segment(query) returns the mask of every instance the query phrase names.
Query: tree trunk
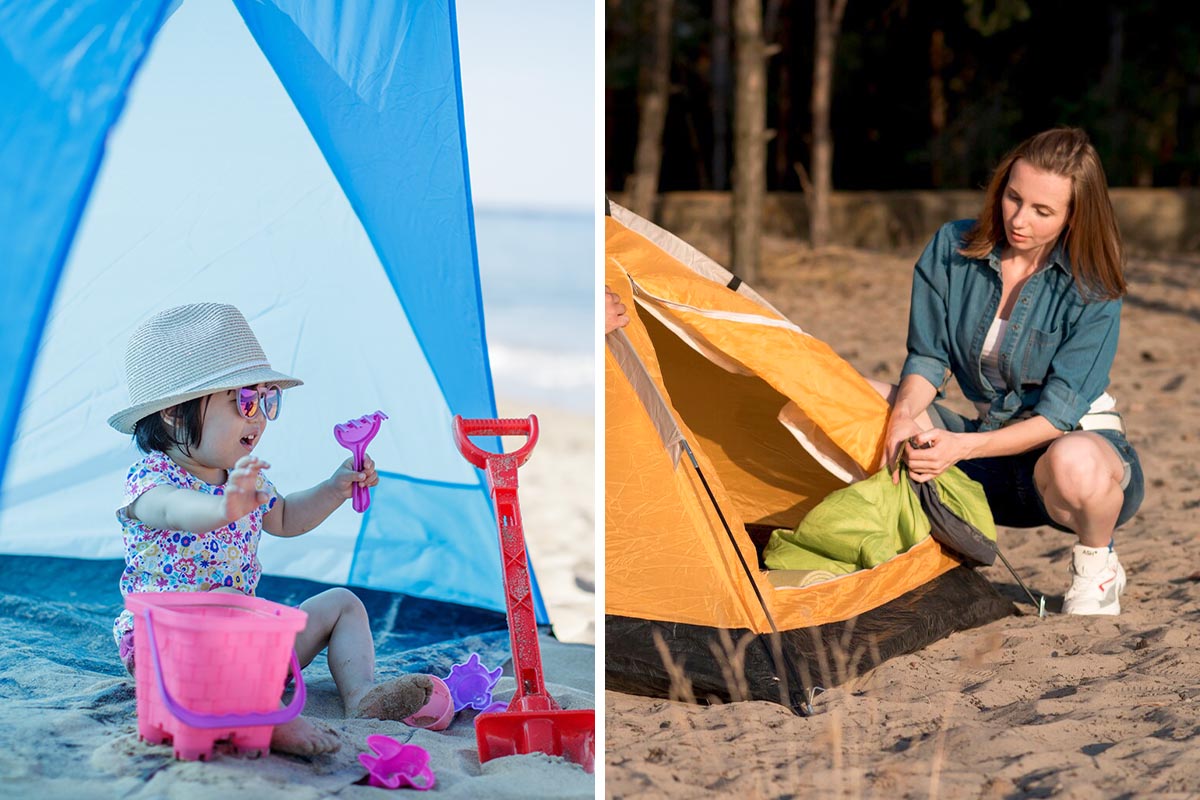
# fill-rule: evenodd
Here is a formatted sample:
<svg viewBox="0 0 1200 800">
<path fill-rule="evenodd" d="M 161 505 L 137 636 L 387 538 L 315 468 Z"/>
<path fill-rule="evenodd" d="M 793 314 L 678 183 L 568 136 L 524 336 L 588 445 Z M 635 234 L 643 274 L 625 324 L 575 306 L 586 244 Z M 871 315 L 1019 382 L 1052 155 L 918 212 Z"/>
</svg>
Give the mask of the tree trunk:
<svg viewBox="0 0 1200 800">
<path fill-rule="evenodd" d="M 816 0 L 816 23 L 815 27 L 813 84 L 811 104 L 813 130 L 812 135 L 811 173 L 812 189 L 809 206 L 810 214 L 810 242 L 813 248 L 825 247 L 830 241 L 831 228 L 829 211 L 832 182 L 833 145 L 830 120 L 831 114 L 833 71 L 837 39 L 847 0 Z"/>
<path fill-rule="evenodd" d="M 780 2 L 767 7 L 769 19 L 772 6 L 776 8 L 777 23 L 766 28 L 766 41 L 771 42 L 783 56 L 778 65 L 777 86 L 775 93 L 777 117 L 774 126 L 775 133 L 773 167 L 774 179 L 778 188 L 782 188 L 791 171 L 793 160 L 791 153 L 791 135 L 794 125 L 793 117 L 791 56 L 792 50 L 792 16 L 786 3 Z"/>
<path fill-rule="evenodd" d="M 712 92 L 712 120 L 713 140 L 711 169 L 713 189 L 724 190 L 729 187 L 729 168 L 728 163 L 729 141 L 729 100 L 731 89 L 730 58 L 730 0 L 713 0 L 713 37 L 711 70 Z"/>
<path fill-rule="evenodd" d="M 948 118 L 948 104 L 943 71 L 947 63 L 948 54 L 943 30 L 937 29 L 931 32 L 930 47 L 930 78 L 929 85 L 931 144 L 930 179 L 932 188 L 941 189 L 944 177 L 944 139 Z"/>
<path fill-rule="evenodd" d="M 752 283 L 758 271 L 766 177 L 766 58 L 762 30 L 762 8 L 760 0 L 734 0 L 733 12 L 736 43 L 736 62 L 734 104 L 734 159 L 732 205 L 732 268 L 745 282 Z"/>
<path fill-rule="evenodd" d="M 639 64 L 638 136 L 634 160 L 634 173 L 630 176 L 627 192 L 631 210 L 648 219 L 654 219 L 663 154 L 663 134 L 669 98 L 670 58 L 670 39 L 672 12 L 672 0 L 658 0 L 648 6 L 652 17 L 650 25 L 650 55 Z"/>
<path fill-rule="evenodd" d="M 1124 35 L 1125 19 L 1121 8 L 1110 7 L 1108 15 L 1109 29 L 1108 54 L 1107 62 L 1102 72 L 1099 87 L 1100 98 L 1107 108 L 1112 109 L 1101 128 L 1101 147 L 1105 144 L 1110 152 L 1121 154 L 1129 153 L 1128 131 L 1126 123 L 1129 118 L 1128 113 L 1121 103 L 1120 80 L 1124 67 Z M 1110 173 L 1109 180 L 1115 177 Z"/>
</svg>

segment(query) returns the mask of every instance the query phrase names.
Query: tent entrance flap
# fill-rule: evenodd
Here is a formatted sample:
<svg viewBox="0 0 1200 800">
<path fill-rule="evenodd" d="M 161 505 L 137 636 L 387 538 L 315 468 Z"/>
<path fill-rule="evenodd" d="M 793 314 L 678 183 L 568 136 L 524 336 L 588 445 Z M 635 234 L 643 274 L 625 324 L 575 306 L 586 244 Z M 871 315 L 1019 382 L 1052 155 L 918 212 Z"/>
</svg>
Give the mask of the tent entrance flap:
<svg viewBox="0 0 1200 800">
<path fill-rule="evenodd" d="M 813 506 L 829 492 L 844 485 L 783 428 L 777 416 L 789 400 L 757 376 L 730 373 L 703 356 L 651 316 L 645 320 L 671 401 L 711 460 L 740 517 L 747 522 L 793 528 Z"/>
</svg>

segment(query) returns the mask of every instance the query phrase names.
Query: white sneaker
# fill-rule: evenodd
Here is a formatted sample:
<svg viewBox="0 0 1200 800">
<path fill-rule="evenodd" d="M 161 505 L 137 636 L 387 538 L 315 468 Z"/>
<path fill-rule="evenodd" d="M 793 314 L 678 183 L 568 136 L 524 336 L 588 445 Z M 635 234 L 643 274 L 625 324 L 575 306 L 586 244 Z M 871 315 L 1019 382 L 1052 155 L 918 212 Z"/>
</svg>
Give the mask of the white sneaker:
<svg viewBox="0 0 1200 800">
<path fill-rule="evenodd" d="M 1119 597 L 1126 584 L 1126 576 L 1115 552 L 1106 547 L 1092 548 L 1077 544 L 1073 547 L 1071 567 L 1072 584 L 1063 601 L 1063 613 L 1077 615 L 1118 615 L 1120 611 Z"/>
</svg>

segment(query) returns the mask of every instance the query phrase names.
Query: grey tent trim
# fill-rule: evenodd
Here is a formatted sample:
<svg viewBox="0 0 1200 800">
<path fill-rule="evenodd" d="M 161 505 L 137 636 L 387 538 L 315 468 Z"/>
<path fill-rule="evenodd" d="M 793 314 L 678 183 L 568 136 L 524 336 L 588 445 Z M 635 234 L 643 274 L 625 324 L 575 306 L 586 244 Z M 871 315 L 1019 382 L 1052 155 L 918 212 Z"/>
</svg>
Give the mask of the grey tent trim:
<svg viewBox="0 0 1200 800">
<path fill-rule="evenodd" d="M 788 319 L 751 287 L 715 261 L 700 252 L 683 240 L 614 202 L 609 201 L 609 215 L 627 228 L 651 241 L 659 248 L 699 275 L 726 286 L 737 293 L 750 298 L 763 307 L 770 310 L 783 319 Z"/>
<path fill-rule="evenodd" d="M 941 500 L 935 481 L 917 482 L 908 476 L 909 483 L 918 498 L 931 526 L 931 536 L 941 544 L 966 559 L 968 564 L 993 565 L 997 554 L 996 543 L 984 536 L 974 525 L 955 514 Z"/>
<path fill-rule="evenodd" d="M 631 385 L 648 415 L 665 449 L 671 458 L 673 467 L 677 468 L 681 455 L 684 438 L 667 404 L 649 374 L 643 362 L 622 330 L 618 328 L 605 336 L 606 343 L 616 362 Z"/>
</svg>

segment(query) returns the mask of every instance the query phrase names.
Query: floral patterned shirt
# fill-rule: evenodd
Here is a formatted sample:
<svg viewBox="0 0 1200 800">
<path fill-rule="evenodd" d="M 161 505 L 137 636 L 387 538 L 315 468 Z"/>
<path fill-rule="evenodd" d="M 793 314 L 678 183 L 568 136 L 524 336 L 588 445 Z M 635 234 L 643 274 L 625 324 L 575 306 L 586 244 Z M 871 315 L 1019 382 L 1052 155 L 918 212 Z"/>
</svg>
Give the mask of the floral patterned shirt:
<svg viewBox="0 0 1200 800">
<path fill-rule="evenodd" d="M 126 565 L 119 584 L 122 596 L 135 592 L 162 591 L 206 591 L 219 587 L 231 587 L 253 596 L 262 572 L 257 555 L 263 517 L 279 500 L 274 486 L 263 474 L 259 475 L 259 490 L 268 494 L 268 501 L 240 519 L 212 531 L 200 534 L 153 528 L 127 514 L 129 506 L 144 493 L 159 486 L 170 486 L 215 495 L 224 495 L 225 486 L 209 484 L 192 475 L 162 452 L 152 452 L 134 464 L 129 471 L 121 505 L 115 514 L 123 529 Z M 117 642 L 134 627 L 132 613 L 125 609 L 115 621 L 113 633 Z"/>
</svg>

